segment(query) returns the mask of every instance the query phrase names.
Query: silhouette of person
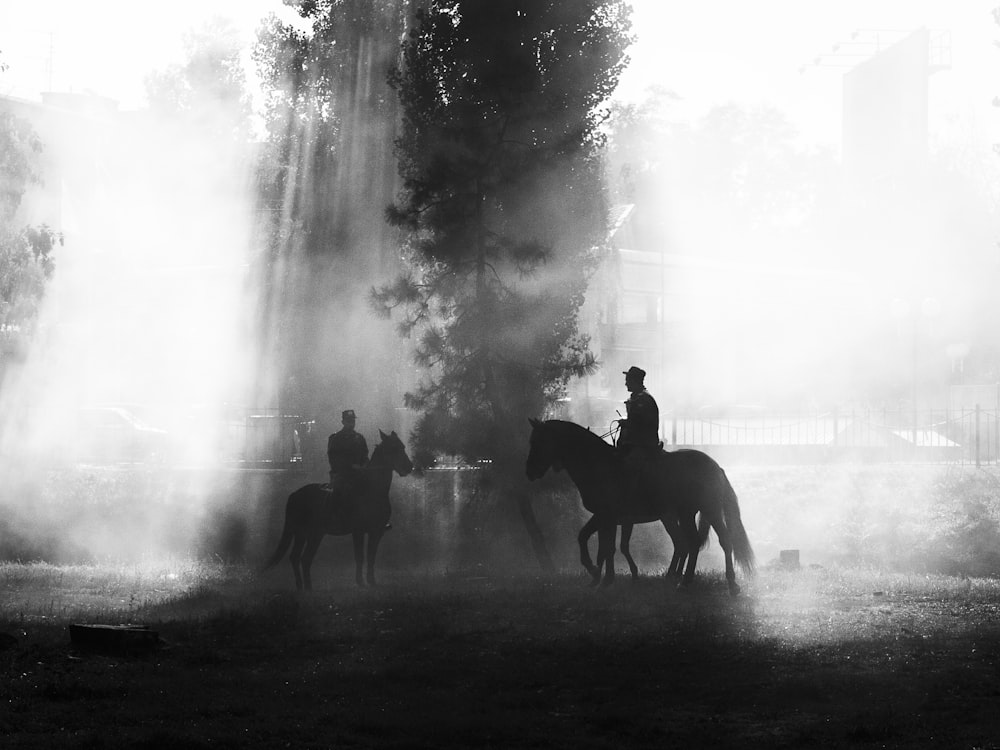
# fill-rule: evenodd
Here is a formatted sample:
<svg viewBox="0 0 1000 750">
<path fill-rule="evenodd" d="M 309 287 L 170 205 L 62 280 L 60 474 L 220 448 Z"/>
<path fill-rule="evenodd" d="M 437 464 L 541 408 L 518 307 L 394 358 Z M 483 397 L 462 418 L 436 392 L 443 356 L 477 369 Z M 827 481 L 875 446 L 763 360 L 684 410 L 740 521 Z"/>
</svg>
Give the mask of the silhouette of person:
<svg viewBox="0 0 1000 750">
<path fill-rule="evenodd" d="M 327 455 L 330 466 L 330 485 L 334 492 L 343 494 L 357 487 L 360 479 L 360 470 L 367 465 L 369 455 L 366 440 L 361 434 L 355 431 L 356 417 L 354 410 L 342 411 L 342 428 L 328 437 Z"/>
<path fill-rule="evenodd" d="M 646 495 L 652 487 L 651 473 L 653 460 L 660 453 L 661 445 L 658 437 L 659 417 L 658 405 L 652 396 L 646 389 L 644 383 L 646 372 L 638 367 L 632 366 L 624 373 L 626 387 L 630 394 L 625 403 L 627 418 L 620 420 L 620 432 L 618 445 L 622 452 L 630 492 Z"/>
<path fill-rule="evenodd" d="M 630 394 L 625 403 L 627 418 L 620 421 L 621 431 L 618 443 L 627 454 L 634 446 L 659 448 L 658 430 L 659 424 L 659 412 L 657 403 L 644 386 L 645 371 L 632 365 L 624 374 L 626 387 Z"/>
</svg>

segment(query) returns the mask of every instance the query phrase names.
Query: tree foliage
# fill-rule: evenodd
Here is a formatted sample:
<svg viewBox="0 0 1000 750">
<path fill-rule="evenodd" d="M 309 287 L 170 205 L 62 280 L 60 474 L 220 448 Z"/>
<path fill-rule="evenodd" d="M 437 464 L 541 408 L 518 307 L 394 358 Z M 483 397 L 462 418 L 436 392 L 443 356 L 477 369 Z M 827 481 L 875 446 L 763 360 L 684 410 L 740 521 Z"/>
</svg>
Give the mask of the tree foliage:
<svg viewBox="0 0 1000 750">
<path fill-rule="evenodd" d="M 406 405 L 419 412 L 413 453 L 426 464 L 433 456 L 452 455 L 471 461 L 487 459 L 508 471 L 523 453 L 527 417 L 540 415 L 572 377 L 592 370 L 596 363 L 575 321 L 589 273 L 606 239 L 606 207 L 599 126 L 606 114 L 603 108 L 625 64 L 630 27 L 628 7 L 620 0 L 497 0 L 490 2 L 440 0 L 419 11 L 403 47 L 401 64 L 389 77 L 403 110 L 402 134 L 396 143 L 403 188 L 386 217 L 405 231 L 408 272 L 392 284 L 373 291 L 373 304 L 384 314 L 397 316 L 401 334 L 415 338 L 415 359 L 425 376 L 406 397 Z"/>
<path fill-rule="evenodd" d="M 241 41 L 232 22 L 224 19 L 214 19 L 198 29 L 187 32 L 183 40 L 185 62 L 171 65 L 148 75 L 144 81 L 151 110 L 159 116 L 174 117 L 181 115 L 191 119 L 206 135 L 231 137 L 244 141 L 250 138 L 251 101 L 241 60 Z"/>
<path fill-rule="evenodd" d="M 47 281 L 54 272 L 53 250 L 57 244 L 62 244 L 62 235 L 45 224 L 36 226 L 20 224 L 18 218 L 23 197 L 31 185 L 42 182 L 37 166 L 43 145 L 28 122 L 9 113 L 0 113 L 0 341 L 7 350 L 23 345 L 31 335 Z"/>
<path fill-rule="evenodd" d="M 821 201 L 827 199 L 835 180 L 836 159 L 828 150 L 809 148 L 798 143 L 794 128 L 780 111 L 768 105 L 746 106 L 732 103 L 714 106 L 695 122 L 683 121 L 675 110 L 679 97 L 670 90 L 653 87 L 641 102 L 617 105 L 610 121 L 609 175 L 618 201 L 637 205 L 635 228 L 648 246 L 678 249 L 678 227 L 697 221 L 698 252 L 715 254 L 742 253 L 751 236 L 769 236 L 759 244 L 774 245 L 777 238 L 812 220 Z"/>
<path fill-rule="evenodd" d="M 299 14 L 313 23 L 309 33 L 270 17 L 259 31 L 253 56 L 261 77 L 265 98 L 266 152 L 262 161 L 261 189 L 265 205 L 284 211 L 285 232 L 271 244 L 275 253 L 287 252 L 286 242 L 293 241 L 308 255 L 347 255 L 352 248 L 349 239 L 352 215 L 372 188 L 364 183 L 380 181 L 379 171 L 367 158 L 366 139 L 391 138 L 391 131 L 385 131 L 385 123 L 394 123 L 394 110 L 387 87 L 379 80 L 390 66 L 402 21 L 400 0 L 311 0 L 297 4 Z"/>
</svg>

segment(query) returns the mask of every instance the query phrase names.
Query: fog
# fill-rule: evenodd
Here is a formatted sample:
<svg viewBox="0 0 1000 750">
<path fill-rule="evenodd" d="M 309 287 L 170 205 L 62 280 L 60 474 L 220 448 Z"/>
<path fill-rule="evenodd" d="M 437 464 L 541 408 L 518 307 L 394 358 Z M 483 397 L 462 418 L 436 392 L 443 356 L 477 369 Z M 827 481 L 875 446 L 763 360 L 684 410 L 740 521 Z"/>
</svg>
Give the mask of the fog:
<svg viewBox="0 0 1000 750">
<path fill-rule="evenodd" d="M 393 51 L 382 39 L 355 50 L 359 73 L 333 95 L 351 106 L 334 143 L 339 159 L 323 162 L 322 101 L 310 119 L 271 120 L 294 136 L 281 191 L 259 197 L 264 108 L 288 90 L 254 91 L 250 132 L 235 132 L 233 101 L 200 99 L 192 116 L 167 115 L 136 95 L 133 79 L 124 105 L 106 80 L 80 81 L 61 67 L 42 86 L 26 55 L 4 42 L 6 107 L 32 120 L 43 142 L 42 183 L 30 187 L 17 216 L 22 225 L 46 222 L 64 235 L 30 345 L 5 359 L 0 394 L 0 481 L 10 513 L 3 530 L 16 555 L 76 558 L 191 552 L 258 554 L 274 540 L 267 535 L 289 485 L 326 480 L 323 445 L 346 407 L 358 410 L 360 430 L 374 447 L 379 429 L 408 433 L 415 416 L 402 408 L 402 394 L 416 379 L 407 342 L 366 306 L 367 291 L 399 271 L 396 239 L 382 219 L 393 195 L 391 91 L 379 89 Z M 650 0 L 636 4 L 637 43 L 617 101 L 635 107 L 633 127 L 611 132 L 608 179 L 612 215 L 625 217 L 591 286 L 580 320 L 602 367 L 569 387 L 564 414 L 605 432 L 626 395 L 620 372 L 633 364 L 644 367 L 663 416 L 661 436 L 668 441 L 672 420 L 757 410 L 812 418 L 836 410 L 895 412 L 939 409 L 1000 408 L 982 398 L 1000 377 L 994 331 L 1000 172 L 991 144 L 993 40 L 1000 32 L 982 3 L 946 14 L 942 4 L 895 4 L 896 18 L 854 3 L 818 24 L 792 3 L 771 3 L 753 19 L 732 5 L 735 32 L 696 10 L 670 10 Z M 773 488 L 744 464 L 748 529 L 759 528 L 765 552 L 819 543 L 824 529 L 804 521 L 782 534 L 764 502 Z M 139 438 L 159 441 L 140 455 L 111 455 L 117 448 L 89 441 L 83 408 L 110 406 L 142 421 Z M 831 481 L 841 492 L 818 500 L 839 524 L 857 496 L 846 468 Z M 261 8 L 240 17 L 242 59 L 251 88 L 261 85 L 247 53 Z M 442 515 L 422 528 L 442 539 L 452 532 L 462 506 L 449 494 Z M 92 74 L 116 60 L 120 51 L 97 43 L 79 54 Z M 435 500 L 410 479 L 396 487 L 433 515 Z M 574 525 L 551 510 L 543 513 L 550 540 Z M 532 283 L 557 285 L 563 268 L 556 262 Z M 76 504 L 67 519 L 58 500 L 62 486 Z M 520 528 L 503 522 L 515 549 Z M 473 531 L 490 520 L 465 521 Z M 947 30 L 947 58 L 938 46 Z"/>
</svg>

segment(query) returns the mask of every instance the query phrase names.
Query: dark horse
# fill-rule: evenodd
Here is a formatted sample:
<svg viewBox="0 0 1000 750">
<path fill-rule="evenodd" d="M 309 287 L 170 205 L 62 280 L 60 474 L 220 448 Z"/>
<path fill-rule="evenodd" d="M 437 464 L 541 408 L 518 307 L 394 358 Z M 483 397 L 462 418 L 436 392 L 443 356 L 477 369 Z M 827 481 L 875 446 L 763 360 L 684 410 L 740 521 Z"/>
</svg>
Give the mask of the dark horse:
<svg viewBox="0 0 1000 750">
<path fill-rule="evenodd" d="M 319 484 L 309 484 L 293 492 L 287 500 L 284 526 L 278 547 L 265 566 L 265 570 L 278 563 L 292 545 L 290 560 L 298 589 L 311 590 L 310 566 L 324 535 L 353 535 L 357 585 L 364 585 L 362 567 L 365 557 L 364 539 L 367 533 L 367 584 L 375 586 L 374 564 L 378 547 L 391 515 L 389 495 L 393 471 L 404 477 L 414 469 L 402 443 L 394 431 L 389 436 L 379 430 L 381 442 L 373 450 L 369 464 L 363 469 L 356 496 L 333 499 L 329 487 Z"/>
<path fill-rule="evenodd" d="M 600 563 L 605 565 L 604 584 L 612 583 L 614 576 L 614 547 L 616 527 L 661 520 L 668 531 L 676 529 L 674 558 L 686 559 L 685 584 L 693 580 L 699 549 L 706 537 L 708 528 L 714 528 L 725 555 L 726 576 L 730 591 L 734 595 L 740 591 L 735 579 L 734 558 L 746 575 L 752 575 L 755 565 L 753 552 L 741 520 L 737 498 L 724 472 L 713 459 L 700 451 L 684 450 L 661 453 L 651 479 L 652 491 L 642 495 L 633 495 L 626 491 L 627 478 L 620 453 L 594 433 L 572 422 L 529 420 L 532 428 L 526 472 L 529 479 L 539 479 L 550 467 L 557 471 L 564 467 L 580 493 L 584 507 L 594 515 L 579 534 L 581 561 L 597 582 L 601 576 Z M 586 544 L 595 527 L 598 534 L 598 566 L 593 565 Z M 703 531 L 699 532 L 695 518 L 700 512 Z"/>
</svg>

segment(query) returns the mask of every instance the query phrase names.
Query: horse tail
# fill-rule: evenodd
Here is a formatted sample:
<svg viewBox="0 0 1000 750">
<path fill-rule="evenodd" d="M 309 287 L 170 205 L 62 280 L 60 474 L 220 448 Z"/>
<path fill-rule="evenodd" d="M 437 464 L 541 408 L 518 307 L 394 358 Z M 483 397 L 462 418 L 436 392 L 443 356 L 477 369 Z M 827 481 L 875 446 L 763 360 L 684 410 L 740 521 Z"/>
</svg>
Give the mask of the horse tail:
<svg viewBox="0 0 1000 750">
<path fill-rule="evenodd" d="M 747 576 L 755 575 L 756 565 L 755 557 L 746 531 L 741 519 L 741 514 L 736 494 L 727 478 L 724 477 L 724 489 L 722 501 L 724 520 L 730 536 L 735 561 Z"/>
<path fill-rule="evenodd" d="M 290 548 L 294 535 L 293 509 L 298 505 L 294 501 L 299 490 L 295 490 L 288 498 L 286 505 L 285 518 L 281 537 L 276 550 L 263 567 L 261 571 L 266 571 L 274 566 L 283 558 Z"/>
</svg>

